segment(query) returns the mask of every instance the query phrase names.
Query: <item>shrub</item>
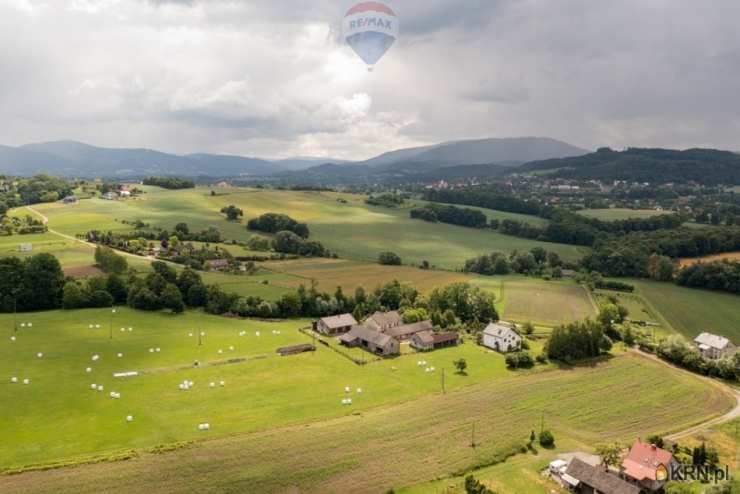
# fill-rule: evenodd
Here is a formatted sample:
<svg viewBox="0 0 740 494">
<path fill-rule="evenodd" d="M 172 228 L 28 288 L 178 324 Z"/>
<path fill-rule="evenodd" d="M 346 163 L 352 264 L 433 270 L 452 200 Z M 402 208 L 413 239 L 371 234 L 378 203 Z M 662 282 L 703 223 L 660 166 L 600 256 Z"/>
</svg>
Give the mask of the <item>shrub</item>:
<svg viewBox="0 0 740 494">
<path fill-rule="evenodd" d="M 539 442 L 541 446 L 548 448 L 553 447 L 555 443 L 554 435 L 548 430 L 543 430 L 539 435 Z"/>
<path fill-rule="evenodd" d="M 385 265 L 401 265 L 402 263 L 401 257 L 392 252 L 383 252 L 379 254 L 378 260 L 380 264 Z"/>
</svg>

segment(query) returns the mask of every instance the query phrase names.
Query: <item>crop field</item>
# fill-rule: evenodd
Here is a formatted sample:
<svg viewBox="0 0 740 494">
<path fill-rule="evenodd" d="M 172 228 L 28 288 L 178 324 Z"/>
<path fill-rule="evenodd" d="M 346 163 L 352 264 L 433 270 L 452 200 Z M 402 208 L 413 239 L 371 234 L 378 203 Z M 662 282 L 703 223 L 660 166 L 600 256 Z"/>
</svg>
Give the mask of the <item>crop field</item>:
<svg viewBox="0 0 740 494">
<path fill-rule="evenodd" d="M 246 220 L 268 212 L 285 213 L 300 221 L 307 222 L 312 231 L 312 238 L 319 240 L 342 258 L 374 262 L 380 252 L 390 250 L 399 254 L 407 264 L 420 264 L 424 259 L 439 267 L 459 269 L 466 259 L 493 251 L 509 252 L 515 249 L 526 251 L 538 245 L 556 252 L 564 259 L 577 260 L 587 251 L 583 247 L 541 242 L 499 234 L 495 231 L 477 230 L 445 224 L 433 224 L 410 219 L 406 209 L 389 209 L 364 205 L 365 196 L 325 192 L 304 192 L 249 189 L 231 189 L 228 193 L 211 196 L 207 187 L 192 190 L 151 192 L 139 200 L 109 201 L 95 199 L 85 200 L 76 205 L 46 204 L 34 207 L 49 218 L 51 227 L 67 234 L 83 233 L 91 229 L 119 231 L 130 228 L 121 221 L 140 220 L 155 226 L 171 229 L 179 222 L 187 222 L 192 231 L 214 226 L 219 228 L 227 239 L 246 240 L 252 235 L 244 227 Z M 242 223 L 229 222 L 218 212 L 222 207 L 233 203 L 244 210 L 245 218 Z"/>
<path fill-rule="evenodd" d="M 277 427 L 246 434 L 221 435 L 220 420 L 212 419 L 212 431 L 201 435 L 215 438 L 160 454 L 139 451 L 129 461 L 88 465 L 79 468 L 42 471 L 0 477 L 0 490 L 7 493 L 26 492 L 82 493 L 112 490 L 119 492 L 202 492 L 206 490 L 225 492 L 381 492 L 390 488 L 419 483 L 503 460 L 519 450 L 544 415 L 545 425 L 559 436 L 590 444 L 615 440 L 633 440 L 635 436 L 681 429 L 731 408 L 733 398 L 695 377 L 630 353 L 581 367 L 513 375 L 505 371 L 481 368 L 481 360 L 471 365 L 468 377 L 447 375 L 464 382 L 480 374 L 488 375 L 474 385 L 450 387 L 445 395 L 427 388 L 425 396 L 394 395 L 397 403 L 384 406 L 366 406 L 365 399 L 382 405 L 382 400 L 352 393 L 359 403 L 356 411 L 345 410 L 336 417 L 297 426 Z M 295 414 L 287 402 L 300 400 L 299 395 L 310 394 L 315 401 L 337 402 L 344 394 L 339 385 L 373 381 L 373 374 L 395 375 L 396 387 L 417 388 L 421 381 L 407 372 L 418 372 L 414 356 L 378 364 L 370 364 L 354 372 L 346 360 L 339 361 L 347 372 L 327 383 L 313 379 L 311 389 L 293 388 L 293 396 L 286 399 L 283 393 L 257 394 L 243 389 L 221 413 L 250 421 L 255 408 L 269 407 L 270 401 L 286 401 L 284 413 Z M 164 427 L 175 437 L 181 415 L 214 416 L 218 398 L 192 398 L 169 411 Z M 293 365 L 274 371 L 269 378 L 281 380 L 279 374 L 291 374 L 293 380 L 302 381 L 304 372 L 314 362 L 332 366 L 320 353 L 289 359 Z M 120 428 L 133 437 L 148 430 L 151 416 L 129 424 L 116 422 L 99 433 L 113 435 Z M 476 425 L 475 448 L 470 447 L 472 424 Z M 160 399 L 149 408 L 171 407 Z M 120 401 L 110 402 L 111 407 L 124 406 L 126 394 Z M 228 388 L 202 391 L 226 394 Z M 237 375 L 231 375 L 228 386 L 236 385 Z M 316 409 L 294 406 L 305 414 Z M 368 395 L 375 394 L 375 386 L 367 384 Z M 105 399 L 90 391 L 92 401 Z M 191 392 L 171 392 L 178 396 L 191 396 Z M 645 387 L 643 376 L 650 376 L 651 384 Z M 75 442 L 85 441 L 86 436 L 77 434 Z M 437 354 L 428 354 L 427 359 L 437 359 Z M 57 428 L 53 436 L 65 435 Z M 250 380 L 249 372 L 240 379 Z"/>
<path fill-rule="evenodd" d="M 649 218 L 655 216 L 666 214 L 672 214 L 672 211 L 657 210 L 651 209 L 634 209 L 612 208 L 610 209 L 589 209 L 578 211 L 578 213 L 588 217 L 594 218 L 605 221 L 611 221 L 629 219 L 633 218 L 638 219 Z"/>
<path fill-rule="evenodd" d="M 352 293 L 356 287 L 363 287 L 368 290 L 397 279 L 414 286 L 422 292 L 427 292 L 436 287 L 470 280 L 471 276 L 461 273 L 442 271 L 424 270 L 412 267 L 396 266 L 385 266 L 373 263 L 367 263 L 337 259 L 328 259 L 320 258 L 283 261 L 272 261 L 258 264 L 262 268 L 272 272 L 290 275 L 292 277 L 274 283 L 290 288 L 296 288 L 301 284 L 310 286 L 312 280 L 316 281 L 319 289 L 331 293 L 340 285 L 347 294 Z"/>
<path fill-rule="evenodd" d="M 516 276 L 499 276 L 495 277 L 478 277 L 473 280 L 471 284 L 490 290 L 496 295 L 497 307 L 503 319 L 518 322 L 531 322 L 535 324 L 547 326 L 554 326 L 579 320 L 596 315 L 597 310 L 586 289 L 579 285 L 569 281 L 546 281 L 541 279 Z"/>
<path fill-rule="evenodd" d="M 684 258 L 678 259 L 681 267 L 692 265 L 701 262 L 705 262 L 705 263 L 717 261 L 721 261 L 725 260 L 730 261 L 740 262 L 740 252 L 732 252 L 728 253 L 725 253 L 695 258 Z"/>
<path fill-rule="evenodd" d="M 637 293 L 643 296 L 650 306 L 659 312 L 674 330 L 691 339 L 702 332 L 707 331 L 726 336 L 736 341 L 740 339 L 740 297 L 736 295 L 682 287 L 669 283 L 664 283 L 645 280 L 625 280 L 637 287 Z"/>
</svg>

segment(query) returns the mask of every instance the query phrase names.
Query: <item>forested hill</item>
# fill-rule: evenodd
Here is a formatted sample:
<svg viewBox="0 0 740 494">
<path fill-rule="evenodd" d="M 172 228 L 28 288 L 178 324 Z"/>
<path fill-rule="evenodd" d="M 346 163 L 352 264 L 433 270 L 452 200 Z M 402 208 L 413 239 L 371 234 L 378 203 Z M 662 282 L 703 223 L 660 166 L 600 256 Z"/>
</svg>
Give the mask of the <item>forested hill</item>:
<svg viewBox="0 0 740 494">
<path fill-rule="evenodd" d="M 708 149 L 691 149 L 683 151 L 664 149 L 630 148 L 624 151 L 616 151 L 603 147 L 596 152 L 581 156 L 530 162 L 521 167 L 516 171 L 530 171 L 553 170 L 553 176 L 563 178 L 610 181 L 619 180 L 656 183 L 682 183 L 692 181 L 706 185 L 727 184 L 740 185 L 740 155 L 731 152 Z"/>
</svg>

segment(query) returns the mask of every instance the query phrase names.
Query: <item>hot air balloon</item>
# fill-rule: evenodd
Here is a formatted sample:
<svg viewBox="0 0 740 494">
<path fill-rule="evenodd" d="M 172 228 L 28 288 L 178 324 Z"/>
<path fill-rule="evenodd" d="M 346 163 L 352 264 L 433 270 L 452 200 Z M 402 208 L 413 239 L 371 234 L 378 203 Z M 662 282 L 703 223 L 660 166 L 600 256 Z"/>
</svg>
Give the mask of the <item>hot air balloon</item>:
<svg viewBox="0 0 740 494">
<path fill-rule="evenodd" d="M 345 39 L 355 52 L 368 66 L 368 71 L 372 71 L 373 67 L 395 42 L 399 32 L 399 23 L 398 18 L 392 9 L 382 2 L 374 1 L 360 2 L 349 10 L 344 17 L 343 26 L 343 33 Z"/>
</svg>

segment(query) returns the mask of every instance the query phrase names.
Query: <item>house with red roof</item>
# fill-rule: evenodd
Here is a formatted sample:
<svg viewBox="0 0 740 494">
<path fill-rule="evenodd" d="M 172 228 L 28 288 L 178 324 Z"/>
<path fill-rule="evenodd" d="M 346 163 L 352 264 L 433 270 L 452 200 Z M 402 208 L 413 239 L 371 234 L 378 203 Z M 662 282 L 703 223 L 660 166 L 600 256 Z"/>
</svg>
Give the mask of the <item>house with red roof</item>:
<svg viewBox="0 0 740 494">
<path fill-rule="evenodd" d="M 638 438 L 623 461 L 620 469 L 620 473 L 622 477 L 648 491 L 660 491 L 672 477 L 674 470 L 680 465 L 670 452 L 660 448 L 653 444 L 645 443 Z"/>
</svg>

